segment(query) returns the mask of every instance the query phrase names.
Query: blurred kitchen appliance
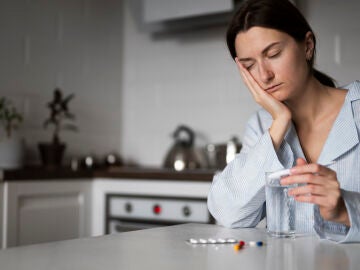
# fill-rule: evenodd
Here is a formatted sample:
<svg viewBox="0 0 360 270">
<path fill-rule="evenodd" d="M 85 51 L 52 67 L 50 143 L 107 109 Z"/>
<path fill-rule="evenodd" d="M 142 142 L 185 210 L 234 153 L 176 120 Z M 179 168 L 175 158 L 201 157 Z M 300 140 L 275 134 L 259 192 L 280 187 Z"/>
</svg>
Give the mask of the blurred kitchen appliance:
<svg viewBox="0 0 360 270">
<path fill-rule="evenodd" d="M 199 223 L 215 223 L 207 208 L 206 198 L 169 197 L 161 196 L 135 195 L 123 194 L 106 194 L 106 218 L 105 222 L 106 226 L 106 233 L 116 233 L 144 229 L 162 226 L 192 222 Z"/>
<path fill-rule="evenodd" d="M 236 154 L 240 152 L 242 146 L 237 137 L 233 136 L 227 143 L 226 148 L 226 164 L 230 163 L 235 157 Z"/>
<path fill-rule="evenodd" d="M 220 169 L 220 170 L 224 169 L 226 165 L 234 159 L 236 154 L 240 152 L 242 146 L 237 137 L 233 136 L 228 142 L 221 144 L 208 144 L 206 147 L 206 151 L 208 159 L 209 168 Z"/>
<path fill-rule="evenodd" d="M 82 168 L 89 169 L 93 169 L 97 166 L 96 162 L 95 157 L 91 155 L 86 155 L 88 156 L 83 157 L 80 163 Z"/>
<path fill-rule="evenodd" d="M 200 150 L 196 150 L 194 147 L 194 143 L 195 135 L 192 129 L 184 125 L 180 125 L 175 131 L 172 136 L 175 140 L 174 144 L 168 152 L 165 159 L 164 164 L 164 168 L 171 168 L 177 171 L 181 171 L 185 169 L 194 169 L 199 168 L 206 167 L 206 161 L 205 157 Z"/>
<path fill-rule="evenodd" d="M 123 162 L 120 156 L 120 155 L 113 153 L 109 153 L 111 154 L 107 154 L 104 160 L 104 165 L 107 167 L 118 166 L 122 166 L 123 164 Z"/>
</svg>

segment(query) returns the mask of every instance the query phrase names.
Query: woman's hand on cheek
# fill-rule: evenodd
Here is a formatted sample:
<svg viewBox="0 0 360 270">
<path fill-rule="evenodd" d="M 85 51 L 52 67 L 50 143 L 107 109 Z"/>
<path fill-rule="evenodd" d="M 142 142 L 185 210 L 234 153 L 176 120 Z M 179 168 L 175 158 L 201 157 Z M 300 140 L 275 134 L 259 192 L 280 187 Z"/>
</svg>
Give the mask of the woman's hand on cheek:
<svg viewBox="0 0 360 270">
<path fill-rule="evenodd" d="M 245 84 L 250 91 L 255 101 L 271 114 L 274 120 L 282 117 L 286 116 L 287 119 L 291 119 L 291 113 L 287 106 L 281 102 L 276 99 L 265 91 L 257 82 L 251 74 L 236 57 L 235 61 L 240 72 L 240 74 Z"/>
<path fill-rule="evenodd" d="M 350 227 L 350 223 L 345 204 L 341 195 L 340 186 L 335 172 L 327 167 L 317 164 L 307 164 L 304 159 L 297 159 L 297 165 L 291 169 L 291 175 L 282 179 L 281 184 L 286 185 L 299 184 L 300 186 L 292 189 L 289 191 L 289 195 L 294 197 L 296 201 L 317 204 L 319 207 L 321 216 L 326 220 L 342 223 Z"/>
<path fill-rule="evenodd" d="M 269 112 L 273 119 L 273 121 L 269 131 L 275 150 L 279 149 L 291 121 L 291 113 L 289 109 L 286 105 L 279 101 L 269 94 L 263 89 L 260 86 L 250 73 L 242 64 L 236 57 L 235 61 L 239 70 L 243 80 L 246 85 L 257 103 L 262 106 L 265 110 Z"/>
</svg>

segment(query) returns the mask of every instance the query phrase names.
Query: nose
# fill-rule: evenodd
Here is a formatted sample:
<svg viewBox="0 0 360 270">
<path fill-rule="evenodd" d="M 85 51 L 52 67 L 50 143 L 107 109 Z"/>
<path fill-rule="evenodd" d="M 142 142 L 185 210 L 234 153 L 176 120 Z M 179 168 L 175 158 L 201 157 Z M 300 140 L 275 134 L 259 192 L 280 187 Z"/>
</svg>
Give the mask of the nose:
<svg viewBox="0 0 360 270">
<path fill-rule="evenodd" d="M 259 77 L 261 81 L 262 82 L 266 84 L 270 82 L 271 82 L 274 77 L 274 73 L 271 68 L 267 63 L 266 63 L 263 62 L 258 65 L 259 69 Z"/>
</svg>

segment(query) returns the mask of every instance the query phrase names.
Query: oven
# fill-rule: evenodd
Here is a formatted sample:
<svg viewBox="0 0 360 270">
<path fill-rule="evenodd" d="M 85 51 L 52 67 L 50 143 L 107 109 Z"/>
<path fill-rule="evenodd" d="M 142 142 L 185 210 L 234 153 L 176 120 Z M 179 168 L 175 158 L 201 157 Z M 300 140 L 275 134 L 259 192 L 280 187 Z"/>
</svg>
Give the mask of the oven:
<svg viewBox="0 0 360 270">
<path fill-rule="evenodd" d="M 106 194 L 105 225 L 106 233 L 116 233 L 157 227 L 162 226 L 173 225 L 185 223 L 214 223 L 214 219 L 210 214 L 207 208 L 206 198 L 171 197 L 161 196 L 137 195 L 121 194 L 118 193 L 114 194 Z"/>
</svg>

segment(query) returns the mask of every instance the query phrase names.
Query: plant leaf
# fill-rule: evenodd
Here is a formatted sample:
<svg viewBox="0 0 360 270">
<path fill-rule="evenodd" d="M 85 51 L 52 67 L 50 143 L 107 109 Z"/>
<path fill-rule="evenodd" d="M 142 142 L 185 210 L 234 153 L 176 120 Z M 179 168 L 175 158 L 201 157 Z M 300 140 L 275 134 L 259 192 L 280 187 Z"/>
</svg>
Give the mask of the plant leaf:
<svg viewBox="0 0 360 270">
<path fill-rule="evenodd" d="M 78 131 L 78 129 L 75 125 L 68 123 L 67 124 L 63 124 L 62 127 L 63 130 L 67 130 L 76 131 L 74 132 Z"/>
</svg>

